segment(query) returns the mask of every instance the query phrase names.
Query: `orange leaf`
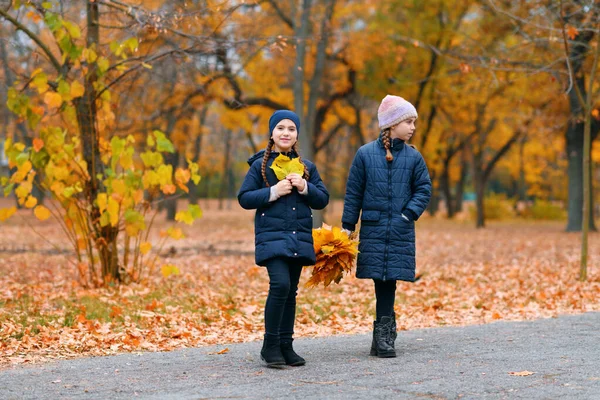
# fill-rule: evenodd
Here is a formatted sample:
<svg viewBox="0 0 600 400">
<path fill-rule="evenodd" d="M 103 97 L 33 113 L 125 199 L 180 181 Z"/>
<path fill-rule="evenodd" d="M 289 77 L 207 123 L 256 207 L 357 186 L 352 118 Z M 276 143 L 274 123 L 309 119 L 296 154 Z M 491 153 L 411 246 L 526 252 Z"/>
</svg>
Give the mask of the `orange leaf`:
<svg viewBox="0 0 600 400">
<path fill-rule="evenodd" d="M 578 30 L 574 27 L 573 26 L 569 26 L 567 29 L 567 36 L 572 40 L 574 40 L 578 34 Z"/>
<path fill-rule="evenodd" d="M 45 96 L 44 97 L 44 103 L 50 107 L 51 108 L 57 108 L 61 106 L 62 102 L 62 98 L 60 94 L 53 92 L 46 92 Z"/>
<path fill-rule="evenodd" d="M 176 191 L 176 186 L 172 184 L 167 184 L 163 186 L 162 190 L 164 194 L 174 194 Z"/>
<path fill-rule="evenodd" d="M 117 317 L 122 316 L 123 312 L 123 310 L 118 306 L 112 306 L 112 309 L 110 313 L 110 317 L 113 318 Z"/>
<path fill-rule="evenodd" d="M 35 138 L 33 141 L 33 150 L 34 148 L 35 152 L 39 152 L 44 146 L 44 142 L 43 140 L 39 138 Z"/>
<path fill-rule="evenodd" d="M 229 348 L 225 348 L 217 352 L 212 352 L 208 354 L 215 354 L 217 355 L 224 354 L 228 352 L 229 352 Z"/>
</svg>

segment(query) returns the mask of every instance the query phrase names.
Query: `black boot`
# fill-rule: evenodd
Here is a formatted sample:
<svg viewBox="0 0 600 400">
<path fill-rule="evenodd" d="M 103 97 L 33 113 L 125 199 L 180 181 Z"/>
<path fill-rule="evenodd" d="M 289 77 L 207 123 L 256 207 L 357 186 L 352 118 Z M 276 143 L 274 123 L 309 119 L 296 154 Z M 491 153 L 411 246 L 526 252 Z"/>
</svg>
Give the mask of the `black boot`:
<svg viewBox="0 0 600 400">
<path fill-rule="evenodd" d="M 269 339 L 265 336 L 260 354 L 261 356 L 261 360 L 265 362 L 267 367 L 272 367 L 277 368 L 285 365 L 286 361 L 283 356 L 280 348 L 280 344 L 278 339 Z"/>
<path fill-rule="evenodd" d="M 285 360 L 286 365 L 293 366 L 301 366 L 306 364 L 305 359 L 298 355 L 294 350 L 292 344 L 293 339 L 282 339 L 280 346 L 281 352 Z"/>
<path fill-rule="evenodd" d="M 390 330 L 391 335 L 390 336 L 390 341 L 389 343 L 392 348 L 395 349 L 395 341 L 397 337 L 397 330 L 396 317 L 395 312 L 392 312 L 391 318 L 392 322 Z"/>
<path fill-rule="evenodd" d="M 380 321 L 375 321 L 374 332 L 375 352 L 378 357 L 383 358 L 389 358 L 396 357 L 396 353 L 394 348 L 390 345 L 392 332 L 391 333 L 392 321 L 391 317 L 382 317 Z"/>
<path fill-rule="evenodd" d="M 373 356 L 377 356 L 376 339 L 375 337 L 376 327 L 379 321 L 377 320 L 373 322 L 373 329 L 372 342 L 370 351 L 370 355 Z"/>
</svg>

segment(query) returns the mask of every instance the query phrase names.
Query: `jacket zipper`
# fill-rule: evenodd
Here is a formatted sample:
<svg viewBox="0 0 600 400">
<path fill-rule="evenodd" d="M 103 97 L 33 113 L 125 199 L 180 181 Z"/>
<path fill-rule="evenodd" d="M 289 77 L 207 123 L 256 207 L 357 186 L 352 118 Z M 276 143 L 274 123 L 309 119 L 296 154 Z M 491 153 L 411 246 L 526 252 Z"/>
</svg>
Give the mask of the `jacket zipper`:
<svg viewBox="0 0 600 400">
<path fill-rule="evenodd" d="M 392 165 L 393 161 L 389 162 L 385 161 L 388 163 L 388 218 L 386 234 L 386 239 L 384 255 L 384 266 L 383 281 L 386 281 L 387 277 L 387 273 L 389 250 L 390 232 L 391 228 L 392 212 L 392 183 L 391 185 L 392 179 Z"/>
</svg>

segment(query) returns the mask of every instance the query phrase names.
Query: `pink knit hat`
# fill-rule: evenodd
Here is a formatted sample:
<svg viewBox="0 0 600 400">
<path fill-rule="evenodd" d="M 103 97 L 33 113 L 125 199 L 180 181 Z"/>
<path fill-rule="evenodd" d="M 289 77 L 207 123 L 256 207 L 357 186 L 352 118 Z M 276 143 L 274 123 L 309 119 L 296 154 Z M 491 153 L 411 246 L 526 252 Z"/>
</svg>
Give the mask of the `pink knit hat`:
<svg viewBox="0 0 600 400">
<path fill-rule="evenodd" d="M 379 106 L 378 113 L 379 128 L 382 130 L 393 126 L 409 118 L 417 118 L 418 116 L 416 109 L 412 104 L 401 97 L 390 95 L 386 95 Z"/>
</svg>

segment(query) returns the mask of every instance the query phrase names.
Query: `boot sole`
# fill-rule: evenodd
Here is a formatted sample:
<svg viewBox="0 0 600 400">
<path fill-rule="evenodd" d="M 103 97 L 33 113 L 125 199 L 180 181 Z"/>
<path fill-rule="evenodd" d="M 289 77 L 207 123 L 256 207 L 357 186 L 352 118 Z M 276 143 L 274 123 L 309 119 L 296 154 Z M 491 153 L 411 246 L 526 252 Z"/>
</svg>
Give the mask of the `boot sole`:
<svg viewBox="0 0 600 400">
<path fill-rule="evenodd" d="M 286 365 L 294 367 L 299 366 L 304 366 L 306 363 L 306 361 L 301 361 L 299 362 L 287 364 Z"/>
<path fill-rule="evenodd" d="M 272 362 L 270 363 L 266 361 L 262 355 L 261 354 L 261 359 L 264 363 L 266 367 L 271 368 L 281 369 L 286 366 L 286 365 L 285 361 L 278 361 Z"/>
<path fill-rule="evenodd" d="M 370 356 L 376 356 L 382 358 L 392 358 L 397 357 L 396 352 L 390 352 L 382 353 L 378 353 L 376 349 L 371 349 L 370 352 Z"/>
</svg>

